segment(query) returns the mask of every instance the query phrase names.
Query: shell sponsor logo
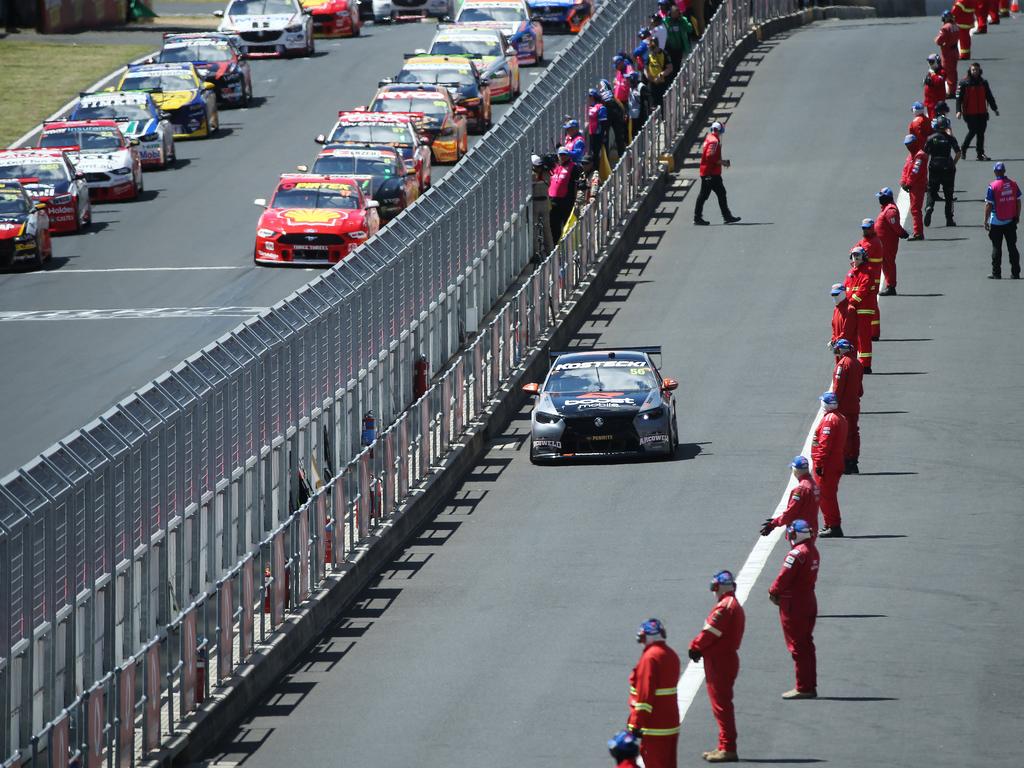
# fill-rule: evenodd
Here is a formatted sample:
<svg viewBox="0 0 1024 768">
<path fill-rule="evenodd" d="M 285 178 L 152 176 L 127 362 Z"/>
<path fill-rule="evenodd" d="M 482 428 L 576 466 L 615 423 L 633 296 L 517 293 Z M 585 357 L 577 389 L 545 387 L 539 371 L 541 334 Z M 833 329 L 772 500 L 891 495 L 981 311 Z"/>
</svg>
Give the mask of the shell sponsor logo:
<svg viewBox="0 0 1024 768">
<path fill-rule="evenodd" d="M 345 215 L 341 211 L 325 209 L 292 209 L 284 212 L 283 216 L 292 224 L 330 224 L 343 219 Z"/>
</svg>

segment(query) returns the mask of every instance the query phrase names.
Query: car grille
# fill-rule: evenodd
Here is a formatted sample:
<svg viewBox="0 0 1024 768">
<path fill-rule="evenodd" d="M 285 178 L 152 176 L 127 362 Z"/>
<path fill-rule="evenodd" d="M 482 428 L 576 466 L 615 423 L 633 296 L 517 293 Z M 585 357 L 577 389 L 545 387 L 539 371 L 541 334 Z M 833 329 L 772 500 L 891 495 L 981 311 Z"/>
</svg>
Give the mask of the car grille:
<svg viewBox="0 0 1024 768">
<path fill-rule="evenodd" d="M 562 435 L 562 451 L 568 453 L 635 451 L 639 449 L 639 440 L 633 424 L 636 413 L 622 416 L 601 414 L 604 424 L 599 427 L 594 423 L 598 414 L 564 418 L 565 427 Z"/>
<path fill-rule="evenodd" d="M 317 246 L 340 245 L 345 241 L 341 235 L 312 233 L 307 234 L 295 233 L 288 233 L 283 235 L 279 239 L 279 243 L 295 246 Z"/>
<path fill-rule="evenodd" d="M 265 30 L 263 31 L 254 31 L 242 32 L 238 35 L 246 42 L 251 43 L 263 43 L 275 41 L 280 37 L 281 33 L 279 30 Z"/>
<path fill-rule="evenodd" d="M 419 8 L 425 6 L 425 0 L 392 0 L 394 5 L 398 7 L 411 8 Z"/>
<path fill-rule="evenodd" d="M 108 174 L 100 172 L 91 172 L 85 174 L 86 182 L 99 183 L 108 181 L 110 178 Z"/>
<path fill-rule="evenodd" d="M 0 266 L 7 267 L 11 265 L 14 253 L 14 243 L 13 239 L 8 239 L 0 241 Z"/>
<path fill-rule="evenodd" d="M 564 7 L 554 6 L 537 6 L 532 10 L 537 14 L 556 14 L 560 15 L 566 10 Z"/>
</svg>

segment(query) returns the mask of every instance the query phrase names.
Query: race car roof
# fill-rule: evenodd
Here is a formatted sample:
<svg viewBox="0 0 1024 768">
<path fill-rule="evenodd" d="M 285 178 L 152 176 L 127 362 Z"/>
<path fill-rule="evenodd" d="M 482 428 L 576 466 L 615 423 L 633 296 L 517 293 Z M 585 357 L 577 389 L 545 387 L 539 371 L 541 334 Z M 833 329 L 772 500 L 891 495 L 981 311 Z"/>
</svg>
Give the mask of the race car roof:
<svg viewBox="0 0 1024 768">
<path fill-rule="evenodd" d="M 447 95 L 447 89 L 443 86 L 437 86 L 434 88 L 427 87 L 429 84 L 417 83 L 403 85 L 396 89 L 388 86 L 377 93 L 376 98 L 381 99 L 437 99 L 443 96 Z"/>
<path fill-rule="evenodd" d="M 6 179 L 0 178 L 0 190 L 4 190 L 8 191 L 13 190 L 24 192 L 23 186 L 19 180 L 15 179 Z"/>
<path fill-rule="evenodd" d="M 308 183 L 337 184 L 347 184 L 354 187 L 357 186 L 350 176 L 301 173 L 288 173 L 280 175 L 279 184 L 286 182 L 297 183 L 304 182 Z"/>
<path fill-rule="evenodd" d="M 338 146 L 326 148 L 319 153 L 317 157 L 350 157 L 371 159 L 385 157 L 393 159 L 396 157 L 401 157 L 400 153 L 392 147 L 359 147 Z"/>
<path fill-rule="evenodd" d="M 178 42 L 201 41 L 205 41 L 229 43 L 237 42 L 239 39 L 237 35 L 208 31 L 210 32 L 176 33 L 163 33 L 163 39 L 165 43 Z"/>
<path fill-rule="evenodd" d="M 570 363 L 604 363 L 611 364 L 615 361 L 647 361 L 647 355 L 661 354 L 661 347 L 633 347 L 635 348 L 592 351 L 581 351 L 567 350 L 550 352 L 550 357 L 556 360 L 558 365 Z"/>
<path fill-rule="evenodd" d="M 110 119 L 92 119 L 88 120 L 75 120 L 53 121 L 43 123 L 43 132 L 55 132 L 65 130 L 79 130 L 100 129 L 104 128 L 109 129 L 119 129 L 117 121 Z"/>
<path fill-rule="evenodd" d="M 426 54 L 414 56 L 406 60 L 403 68 L 410 69 L 451 68 L 457 68 L 463 70 L 470 71 L 473 66 L 471 60 L 461 56 L 435 55 Z"/>
<path fill-rule="evenodd" d="M 26 149 L 0 150 L 0 162 L 7 160 L 14 162 L 38 162 L 40 163 L 64 158 L 64 151 L 59 148 L 28 148 Z"/>
<path fill-rule="evenodd" d="M 522 0 L 464 0 L 461 4 L 460 8 L 469 6 L 476 7 L 499 7 L 504 8 L 516 6 L 521 8 L 523 4 Z"/>
<path fill-rule="evenodd" d="M 435 40 L 442 39 L 453 39 L 466 38 L 479 39 L 484 37 L 493 39 L 502 34 L 499 30 L 492 27 L 477 26 L 473 23 L 461 23 L 459 24 L 447 24 L 439 25 L 438 30 L 435 36 Z"/>
<path fill-rule="evenodd" d="M 338 123 L 363 124 L 399 124 L 406 125 L 417 119 L 422 119 L 425 115 L 420 112 L 390 112 L 386 113 L 362 111 L 340 111 Z"/>
<path fill-rule="evenodd" d="M 80 104 L 84 106 L 99 106 L 136 104 L 147 105 L 151 99 L 150 93 L 143 91 L 116 91 L 112 92 L 92 93 L 82 93 L 80 99 Z"/>
<path fill-rule="evenodd" d="M 150 73 L 168 71 L 182 71 L 184 70 L 193 71 L 195 66 L 190 62 L 181 62 L 179 63 L 161 63 L 147 64 L 129 65 L 128 72 L 134 73 L 137 72 L 145 72 Z"/>
</svg>

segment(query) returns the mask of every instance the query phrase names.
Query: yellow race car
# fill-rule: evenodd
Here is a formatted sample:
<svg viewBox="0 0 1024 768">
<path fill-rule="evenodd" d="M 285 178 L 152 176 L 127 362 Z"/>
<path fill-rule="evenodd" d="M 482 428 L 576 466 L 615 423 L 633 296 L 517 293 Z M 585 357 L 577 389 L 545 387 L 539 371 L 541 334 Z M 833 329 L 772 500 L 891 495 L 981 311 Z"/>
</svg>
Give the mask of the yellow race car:
<svg viewBox="0 0 1024 768">
<path fill-rule="evenodd" d="M 175 138 L 205 138 L 219 131 L 219 116 L 216 100 L 215 85 L 200 78 L 192 63 L 168 63 L 135 65 L 129 66 L 119 82 L 116 91 L 144 91 L 150 93 L 155 104 L 172 124 Z"/>
<path fill-rule="evenodd" d="M 434 161 L 443 164 L 455 164 L 468 150 L 467 110 L 463 107 L 456 106 L 446 86 L 423 83 L 395 84 L 382 86 L 367 109 L 371 112 L 392 113 L 413 113 L 412 121 L 417 131 L 431 146 Z"/>
</svg>

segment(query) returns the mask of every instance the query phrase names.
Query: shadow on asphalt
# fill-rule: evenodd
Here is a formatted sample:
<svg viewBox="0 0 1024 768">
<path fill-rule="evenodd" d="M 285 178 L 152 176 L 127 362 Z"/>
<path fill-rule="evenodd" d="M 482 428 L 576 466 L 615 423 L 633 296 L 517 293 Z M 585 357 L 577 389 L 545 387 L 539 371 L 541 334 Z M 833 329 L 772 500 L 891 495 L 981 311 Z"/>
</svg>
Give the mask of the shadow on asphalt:
<svg viewBox="0 0 1024 768">
<path fill-rule="evenodd" d="M 903 534 L 867 534 L 865 535 L 846 535 L 842 538 L 857 540 L 869 540 L 892 539 L 907 538 L 907 535 Z"/>
<path fill-rule="evenodd" d="M 870 697 L 852 696 L 848 697 L 836 696 L 818 696 L 816 700 L 821 701 L 854 702 L 874 702 L 899 701 L 899 698 L 889 697 Z"/>
<path fill-rule="evenodd" d="M 890 372 L 875 372 L 870 375 L 877 376 L 903 376 L 924 375 L 928 375 L 927 372 L 915 371 L 892 371 Z"/>
<path fill-rule="evenodd" d="M 755 759 L 749 758 L 740 758 L 741 762 L 749 763 L 770 764 L 810 764 L 827 762 L 826 760 L 814 758 L 759 758 Z"/>
<path fill-rule="evenodd" d="M 882 471 L 880 472 L 860 472 L 856 474 L 864 476 L 892 476 L 915 475 L 919 474 L 918 472 L 910 471 Z"/>
<path fill-rule="evenodd" d="M 946 295 L 943 293 L 923 293 L 919 294 L 905 293 L 900 292 L 897 296 L 910 297 L 942 297 Z M 908 341 L 927 340 L 933 340 L 931 339 L 907 339 Z M 881 339 L 878 341 L 885 341 L 885 339 Z"/>
<path fill-rule="evenodd" d="M 875 343 L 890 342 L 924 342 L 933 341 L 933 338 L 887 338 L 875 340 Z"/>
<path fill-rule="evenodd" d="M 894 415 L 905 414 L 909 413 L 908 411 L 900 410 L 893 410 L 889 411 L 861 411 L 859 415 Z"/>
<path fill-rule="evenodd" d="M 831 619 L 853 618 L 857 619 L 864 618 L 888 618 L 888 615 L 882 614 L 818 614 L 816 618 L 819 619 L 826 619 L 833 618 Z"/>
</svg>

